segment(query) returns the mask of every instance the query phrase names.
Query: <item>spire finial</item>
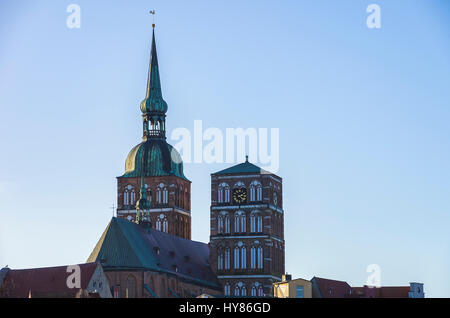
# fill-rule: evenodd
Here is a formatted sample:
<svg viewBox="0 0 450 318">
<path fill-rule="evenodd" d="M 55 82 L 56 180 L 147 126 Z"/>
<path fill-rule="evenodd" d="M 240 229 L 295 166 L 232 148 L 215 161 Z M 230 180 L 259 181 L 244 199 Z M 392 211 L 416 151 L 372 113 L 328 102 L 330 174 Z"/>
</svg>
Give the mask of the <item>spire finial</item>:
<svg viewBox="0 0 450 318">
<path fill-rule="evenodd" d="M 152 26 L 153 30 L 155 28 L 155 24 L 154 20 L 155 14 L 156 13 L 155 10 L 150 10 L 149 13 L 152 14 Z"/>
<path fill-rule="evenodd" d="M 245 162 L 248 162 L 248 155 L 245 156 L 246 158 Z"/>
</svg>

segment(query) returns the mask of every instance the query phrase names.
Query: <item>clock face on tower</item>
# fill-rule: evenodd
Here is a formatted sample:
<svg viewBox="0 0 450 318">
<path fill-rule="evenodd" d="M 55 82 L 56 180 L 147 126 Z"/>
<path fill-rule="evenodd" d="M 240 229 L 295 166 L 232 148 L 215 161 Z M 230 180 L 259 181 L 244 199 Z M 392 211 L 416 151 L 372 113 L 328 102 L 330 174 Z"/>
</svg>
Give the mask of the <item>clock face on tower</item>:
<svg viewBox="0 0 450 318">
<path fill-rule="evenodd" d="M 247 193 L 246 188 L 237 188 L 239 189 L 234 189 L 232 193 L 233 203 L 236 204 L 241 204 L 246 202 L 247 197 Z"/>
</svg>

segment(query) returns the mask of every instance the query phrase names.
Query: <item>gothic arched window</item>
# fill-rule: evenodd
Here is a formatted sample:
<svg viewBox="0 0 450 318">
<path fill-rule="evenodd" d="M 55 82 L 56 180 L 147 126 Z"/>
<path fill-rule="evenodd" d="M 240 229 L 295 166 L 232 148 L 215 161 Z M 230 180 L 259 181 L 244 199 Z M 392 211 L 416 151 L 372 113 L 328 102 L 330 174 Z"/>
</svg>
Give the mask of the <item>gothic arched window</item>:
<svg viewBox="0 0 450 318">
<path fill-rule="evenodd" d="M 168 220 L 165 218 L 164 217 L 163 223 L 163 227 L 162 231 L 166 233 L 168 233 Z"/>
<path fill-rule="evenodd" d="M 228 283 L 227 282 L 224 288 L 224 292 L 225 296 L 229 296 L 230 294 L 230 284 Z"/>
<path fill-rule="evenodd" d="M 247 291 L 245 286 L 242 286 L 241 292 L 241 296 L 247 296 Z"/>
<path fill-rule="evenodd" d="M 241 248 L 241 267 L 242 269 L 246 269 L 246 258 L 247 260 L 246 248 L 247 247 L 243 246 Z"/>
<path fill-rule="evenodd" d="M 158 218 L 156 221 L 156 230 L 161 231 L 161 220 Z"/>
<path fill-rule="evenodd" d="M 258 269 L 263 269 L 263 249 L 260 245 L 257 249 L 257 263 L 258 263 L 257 265 Z"/>
<path fill-rule="evenodd" d="M 222 250 L 219 250 L 218 253 L 218 260 L 217 260 L 218 262 L 217 266 L 218 270 L 223 270 L 224 260 L 224 255 Z"/>
<path fill-rule="evenodd" d="M 237 233 L 242 232 L 240 233 L 245 233 L 246 231 L 246 219 L 245 212 L 241 211 L 239 211 L 235 213 L 235 215 L 234 220 L 235 218 L 234 227 L 234 232 Z"/>
<path fill-rule="evenodd" d="M 129 201 L 130 197 L 129 198 L 129 193 L 128 189 L 125 189 L 124 191 L 123 202 L 124 206 L 128 206 L 129 205 Z"/>
<path fill-rule="evenodd" d="M 240 250 L 238 246 L 236 246 L 234 252 L 234 269 L 239 269 L 239 265 L 240 261 L 239 263 Z"/>
<path fill-rule="evenodd" d="M 263 219 L 262 215 L 258 215 L 257 218 L 257 232 L 259 233 L 263 232 Z"/>
<path fill-rule="evenodd" d="M 230 249 L 228 248 L 226 248 L 224 254 L 224 268 L 225 270 L 229 270 L 230 268 Z"/>
<path fill-rule="evenodd" d="M 260 297 L 264 296 L 263 287 L 260 285 L 258 289 L 258 296 L 262 296 Z"/>
<path fill-rule="evenodd" d="M 163 190 L 163 198 L 162 202 L 163 204 L 167 204 L 168 202 L 168 190 L 169 189 L 165 188 Z"/>
<path fill-rule="evenodd" d="M 253 246 L 252 245 L 250 252 L 250 266 L 253 270 L 254 269 L 256 268 L 256 248 Z"/>
<path fill-rule="evenodd" d="M 230 218 L 229 214 L 226 214 L 224 218 L 224 232 L 227 234 L 231 233 L 230 232 Z"/>
<path fill-rule="evenodd" d="M 222 234 L 224 231 L 224 217 L 221 215 L 220 214 L 217 218 L 217 232 L 218 234 Z"/>
<path fill-rule="evenodd" d="M 218 188 L 218 203 L 228 203 L 230 199 L 230 188 L 228 184 L 226 183 L 221 183 Z"/>
<path fill-rule="evenodd" d="M 251 296 L 257 296 L 257 290 L 255 286 L 252 286 L 251 291 Z"/>
<path fill-rule="evenodd" d="M 132 189 L 131 192 L 131 196 L 130 205 L 134 205 L 136 202 L 136 193 L 134 189 Z"/>
</svg>

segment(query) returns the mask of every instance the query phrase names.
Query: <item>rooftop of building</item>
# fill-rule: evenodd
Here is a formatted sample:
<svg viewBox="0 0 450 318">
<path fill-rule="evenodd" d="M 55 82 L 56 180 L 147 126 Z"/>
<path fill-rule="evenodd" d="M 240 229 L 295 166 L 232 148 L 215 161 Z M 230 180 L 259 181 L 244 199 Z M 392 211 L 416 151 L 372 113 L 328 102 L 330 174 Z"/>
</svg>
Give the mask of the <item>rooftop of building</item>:
<svg viewBox="0 0 450 318">
<path fill-rule="evenodd" d="M 88 259 L 87 262 L 100 262 L 105 270 L 148 270 L 161 272 L 176 276 L 182 280 L 212 288 L 220 289 L 220 285 L 209 264 L 209 246 L 205 243 L 189 240 L 150 228 L 146 229 L 140 225 L 127 220 L 113 217 L 104 232 Z"/>
<path fill-rule="evenodd" d="M 42 297 L 74 297 L 81 289 L 86 290 L 91 279 L 96 269 L 99 264 L 95 263 L 77 264 L 80 269 L 80 288 L 69 288 L 67 284 L 67 279 L 71 272 L 68 272 L 68 265 L 64 266 L 23 269 L 14 269 L 4 268 L 1 270 L 2 274 L 2 278 L 0 282 L 0 288 L 2 292 L 8 294 L 4 296 L 15 298 Z"/>
</svg>

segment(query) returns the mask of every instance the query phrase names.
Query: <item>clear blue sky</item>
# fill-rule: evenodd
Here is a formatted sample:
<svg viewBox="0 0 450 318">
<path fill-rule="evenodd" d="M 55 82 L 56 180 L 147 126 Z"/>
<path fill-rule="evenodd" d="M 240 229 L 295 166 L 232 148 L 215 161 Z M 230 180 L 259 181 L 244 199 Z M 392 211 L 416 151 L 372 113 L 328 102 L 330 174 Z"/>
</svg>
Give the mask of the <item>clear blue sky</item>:
<svg viewBox="0 0 450 318">
<path fill-rule="evenodd" d="M 450 27 L 450 4 L 441 0 L 301 1 L 17 1 L 8 0 L 0 3 L 0 265 L 18 268 L 78 263 L 86 260 L 111 217 L 111 206 L 116 200 L 116 177 L 123 173 L 126 154 L 141 138 L 140 101 L 144 98 L 151 36 L 150 8 L 157 11 L 157 43 L 164 98 L 169 106 L 167 124 L 169 132 L 178 126 L 192 129 L 194 120 L 201 119 L 205 127 L 280 127 L 280 174 L 284 181 L 286 270 L 296 277 L 310 278 L 318 276 L 348 281 L 352 286 L 366 283 L 366 266 L 374 263 L 380 265 L 382 285 L 404 285 L 412 281 L 424 282 L 427 296 L 450 297 Z M 210 174 L 229 165 L 185 164 L 185 174 L 192 182 L 192 239 L 209 242 Z M 366 7 L 372 3 L 381 5 L 382 29 L 368 29 Z M 81 29 L 68 29 L 66 8 L 71 2 L 81 6 Z"/>
</svg>

